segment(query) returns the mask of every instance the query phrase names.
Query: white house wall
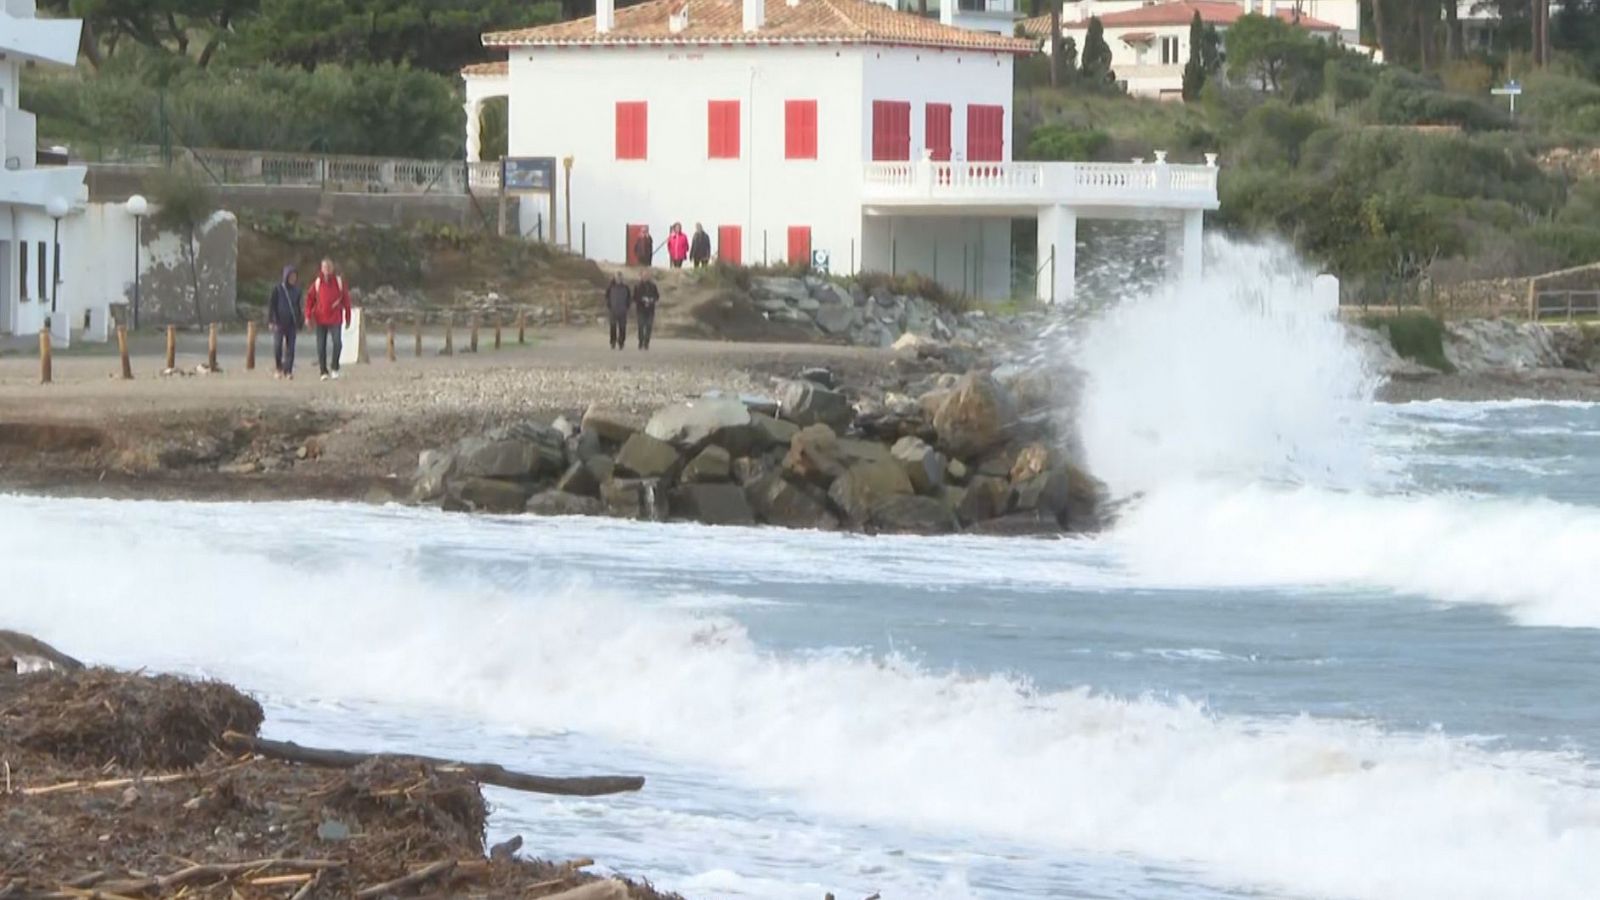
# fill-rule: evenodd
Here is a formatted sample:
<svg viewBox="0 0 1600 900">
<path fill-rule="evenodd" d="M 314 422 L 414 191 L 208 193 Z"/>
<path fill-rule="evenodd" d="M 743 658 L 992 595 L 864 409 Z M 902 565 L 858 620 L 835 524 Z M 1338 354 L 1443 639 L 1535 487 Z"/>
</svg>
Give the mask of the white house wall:
<svg viewBox="0 0 1600 900">
<path fill-rule="evenodd" d="M 828 250 L 836 270 L 859 235 L 861 163 L 861 49 L 856 47 L 800 46 L 671 49 L 616 47 L 518 50 L 510 54 L 510 154 L 519 157 L 572 157 L 572 245 L 578 248 L 586 227 L 586 251 L 589 257 L 618 263 L 626 258 L 626 225 L 648 224 L 658 246 L 664 244 L 668 225 L 680 221 L 687 232 L 701 222 L 716 244 L 718 226 L 741 226 L 744 263 L 761 263 L 765 231 L 768 262 L 778 262 L 786 253 L 789 226 L 810 226 L 813 250 Z M 785 160 L 784 101 L 814 99 L 818 103 L 817 160 Z M 739 159 L 708 159 L 707 103 L 712 100 L 741 100 Z M 646 160 L 615 159 L 615 103 L 648 100 Z M 529 230 L 548 202 L 540 197 L 525 199 L 520 218 Z M 557 240 L 565 239 L 565 196 L 555 228 L 545 232 Z"/>
<path fill-rule="evenodd" d="M 1011 296 L 1011 219 L 991 216 L 872 216 L 865 218 L 862 270 L 897 274 L 916 273 L 935 279 L 950 293 L 994 299 Z"/>
<path fill-rule="evenodd" d="M 933 49 L 873 47 L 865 54 L 865 102 L 861 103 L 862 160 L 871 160 L 872 100 L 910 101 L 911 105 L 911 157 L 918 160 L 926 146 L 925 108 L 928 103 L 948 103 L 951 107 L 951 159 L 965 159 L 967 105 L 1002 106 L 1005 110 L 1003 160 L 1012 159 L 1012 56 L 1000 53 Z"/>
</svg>

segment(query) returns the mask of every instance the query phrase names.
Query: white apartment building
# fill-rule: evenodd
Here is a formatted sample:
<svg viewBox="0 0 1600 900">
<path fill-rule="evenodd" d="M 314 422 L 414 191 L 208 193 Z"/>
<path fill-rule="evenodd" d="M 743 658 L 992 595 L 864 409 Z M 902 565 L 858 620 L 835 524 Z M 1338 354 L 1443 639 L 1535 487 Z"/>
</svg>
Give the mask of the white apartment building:
<svg viewBox="0 0 1600 900">
<path fill-rule="evenodd" d="M 1185 268 L 1198 269 L 1202 210 L 1217 208 L 1214 166 L 1012 163 L 1012 63 L 1017 56 L 1034 52 L 1033 41 L 956 27 L 866 0 L 653 0 L 621 10 L 601 0 L 595 18 L 485 35 L 485 45 L 507 52 L 507 63 L 468 68 L 468 158 L 477 158 L 477 106 L 492 95 L 508 96 L 510 157 L 543 160 L 555 170 L 556 216 L 545 197 L 523 198 L 523 227 L 607 261 L 625 262 L 638 230 L 647 225 L 660 247 L 671 223 L 704 224 L 719 258 L 737 263 L 806 263 L 835 272 L 918 272 L 955 290 L 990 299 L 1011 295 L 1011 220 L 1038 219 L 1039 297 L 1062 301 L 1074 296 L 1075 222 L 1081 217 L 1161 219 L 1170 223 L 1174 253 L 1182 247 Z"/>
</svg>

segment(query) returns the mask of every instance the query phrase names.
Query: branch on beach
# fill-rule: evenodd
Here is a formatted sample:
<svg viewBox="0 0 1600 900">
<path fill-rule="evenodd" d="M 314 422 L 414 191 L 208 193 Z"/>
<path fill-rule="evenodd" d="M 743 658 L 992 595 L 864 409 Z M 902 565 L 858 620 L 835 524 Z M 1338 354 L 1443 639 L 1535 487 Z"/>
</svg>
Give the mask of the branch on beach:
<svg viewBox="0 0 1600 900">
<path fill-rule="evenodd" d="M 230 731 L 223 734 L 222 743 L 233 749 L 252 753 L 266 758 L 324 768 L 351 769 L 375 759 L 413 760 L 434 766 L 441 771 L 460 773 L 476 782 L 520 791 L 555 795 L 592 797 L 640 790 L 644 784 L 643 776 L 548 777 L 515 772 L 493 763 L 470 763 L 409 754 L 379 753 L 374 754 L 306 747 L 290 742 L 268 740 Z"/>
</svg>

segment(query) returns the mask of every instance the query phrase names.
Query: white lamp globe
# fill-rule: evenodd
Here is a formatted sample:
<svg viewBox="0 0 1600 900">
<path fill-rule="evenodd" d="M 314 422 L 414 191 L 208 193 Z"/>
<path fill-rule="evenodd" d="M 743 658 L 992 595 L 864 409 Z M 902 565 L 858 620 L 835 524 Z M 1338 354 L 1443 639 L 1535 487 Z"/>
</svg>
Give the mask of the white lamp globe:
<svg viewBox="0 0 1600 900">
<path fill-rule="evenodd" d="M 54 219 L 59 219 L 67 215 L 70 210 L 70 205 L 68 200 L 63 197 L 58 196 L 49 200 L 46 205 L 47 214 Z"/>
<path fill-rule="evenodd" d="M 137 217 L 146 215 L 148 211 L 148 202 L 144 196 L 136 194 L 126 200 L 126 209 L 129 214 Z"/>
</svg>

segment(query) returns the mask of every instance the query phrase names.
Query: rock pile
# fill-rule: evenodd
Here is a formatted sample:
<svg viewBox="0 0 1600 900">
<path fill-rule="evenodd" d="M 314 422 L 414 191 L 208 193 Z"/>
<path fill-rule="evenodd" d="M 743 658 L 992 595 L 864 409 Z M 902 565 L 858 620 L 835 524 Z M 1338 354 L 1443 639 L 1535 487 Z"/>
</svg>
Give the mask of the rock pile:
<svg viewBox="0 0 1600 900">
<path fill-rule="evenodd" d="M 913 393 L 857 391 L 855 401 L 822 369 L 777 384 L 774 399 L 712 395 L 663 407 L 647 417 L 603 406 L 591 406 L 577 428 L 566 421 L 511 426 L 421 454 L 413 498 L 459 511 L 609 516 L 656 521 L 675 519 L 718 525 L 774 525 L 783 527 L 933 534 L 967 530 L 1008 535 L 1090 530 L 1099 524 L 1103 489 L 1060 450 L 1035 372 L 1000 380 L 983 370 L 925 376 Z"/>
<path fill-rule="evenodd" d="M 818 337 L 874 347 L 889 347 L 904 334 L 917 334 L 941 341 L 972 345 L 1020 334 L 1026 329 L 1021 320 L 992 317 L 980 311 L 955 313 L 919 296 L 896 295 L 881 287 L 869 292 L 858 284 L 844 285 L 822 278 L 757 277 L 751 281 L 752 302 L 770 320 L 790 323 L 814 330 Z"/>
</svg>

